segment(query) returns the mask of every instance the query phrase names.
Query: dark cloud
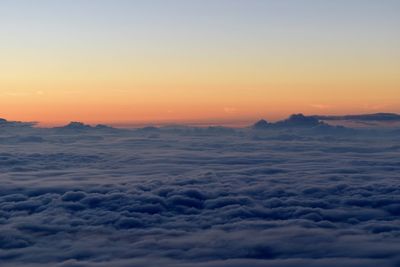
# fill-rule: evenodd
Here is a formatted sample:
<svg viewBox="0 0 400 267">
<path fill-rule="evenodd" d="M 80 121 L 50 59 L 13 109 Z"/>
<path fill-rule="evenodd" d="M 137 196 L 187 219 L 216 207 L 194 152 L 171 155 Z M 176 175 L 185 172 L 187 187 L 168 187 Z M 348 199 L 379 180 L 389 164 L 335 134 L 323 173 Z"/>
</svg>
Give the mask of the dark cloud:
<svg viewBox="0 0 400 267">
<path fill-rule="evenodd" d="M 124 130 L 114 128 L 110 126 L 99 124 L 95 126 L 88 125 L 81 122 L 70 122 L 70 123 L 64 126 L 60 127 L 56 127 L 51 130 L 55 131 L 56 133 L 65 134 L 72 134 L 97 133 L 95 132 L 102 133 L 114 133 L 123 132 Z"/>
<path fill-rule="evenodd" d="M 318 132 L 294 128 L 289 130 L 276 129 L 257 131 L 251 129 L 235 130 L 217 127 L 201 129 L 186 127 L 173 127 L 106 133 L 100 130 L 80 131 L 81 125 L 77 129 L 66 132 L 33 128 L 25 132 L 0 134 L 0 175 L 2 183 L 0 190 L 0 266 L 182 266 L 199 267 L 252 266 L 382 266 L 395 267 L 400 265 L 400 186 L 398 182 L 400 167 L 399 137 L 395 135 L 376 135 L 369 132 L 347 135 Z M 298 117 L 289 119 L 304 126 L 316 123 Z M 40 142 L 23 142 L 33 136 L 40 137 Z M 312 129 L 325 126 L 319 124 Z"/>
<path fill-rule="evenodd" d="M 260 120 L 253 125 L 252 128 L 256 130 L 263 130 L 268 129 L 270 125 L 266 120 L 262 119 Z"/>
<path fill-rule="evenodd" d="M 290 118 L 273 123 L 269 123 L 265 120 L 261 120 L 255 123 L 252 127 L 253 129 L 258 130 L 264 130 L 276 128 L 305 128 L 316 127 L 324 124 L 324 123 L 314 116 L 306 116 L 302 114 L 294 114 L 289 117 Z"/>
<path fill-rule="evenodd" d="M 320 120 L 314 117 L 306 116 L 302 114 L 292 114 L 288 119 L 280 121 L 274 123 L 274 126 L 279 127 L 315 127 L 320 125 L 323 124 Z"/>
<path fill-rule="evenodd" d="M 273 139 L 285 141 L 300 139 L 306 140 L 308 136 L 304 136 L 304 134 L 336 135 L 345 135 L 358 133 L 353 129 L 347 128 L 343 126 L 335 126 L 327 124 L 321 120 L 318 116 L 306 116 L 302 114 L 292 114 L 289 118 L 273 123 L 269 123 L 265 120 L 261 120 L 255 123 L 251 128 L 257 131 L 278 131 L 278 135 Z M 263 138 L 259 136 L 255 137 L 259 139 Z M 294 130 L 298 135 L 293 134 Z M 288 133 L 289 130 L 293 132 Z M 282 132 L 283 129 L 286 132 Z"/>
<path fill-rule="evenodd" d="M 393 113 L 376 113 L 372 114 L 353 115 L 335 116 L 321 116 L 315 115 L 317 116 L 311 116 L 313 117 L 320 120 L 341 120 L 362 121 L 400 121 L 400 115 Z"/>
<path fill-rule="evenodd" d="M 13 121 L 9 121 L 5 119 L 1 118 L 0 119 L 0 129 L 1 127 L 3 131 L 6 128 L 14 128 L 15 131 L 16 129 L 20 130 L 22 130 L 17 128 L 30 128 L 37 124 L 34 122 L 27 122 Z"/>
</svg>

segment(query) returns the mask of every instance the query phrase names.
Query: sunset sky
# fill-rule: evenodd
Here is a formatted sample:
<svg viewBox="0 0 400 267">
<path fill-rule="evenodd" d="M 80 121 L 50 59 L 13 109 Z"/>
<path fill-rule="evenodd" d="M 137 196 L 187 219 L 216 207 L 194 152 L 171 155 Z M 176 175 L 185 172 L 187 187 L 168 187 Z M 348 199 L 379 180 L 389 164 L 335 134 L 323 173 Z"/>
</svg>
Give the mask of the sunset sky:
<svg viewBox="0 0 400 267">
<path fill-rule="evenodd" d="M 126 0 L 1 0 L 0 5 L 0 116 L 10 120 L 39 121 L 44 125 L 61 124 L 73 120 L 95 123 L 217 122 L 249 121 L 263 117 L 272 120 L 280 119 L 291 113 L 330 114 L 386 112 L 400 112 L 400 0 L 339 0 L 331 1 L 309 0 Z"/>
</svg>

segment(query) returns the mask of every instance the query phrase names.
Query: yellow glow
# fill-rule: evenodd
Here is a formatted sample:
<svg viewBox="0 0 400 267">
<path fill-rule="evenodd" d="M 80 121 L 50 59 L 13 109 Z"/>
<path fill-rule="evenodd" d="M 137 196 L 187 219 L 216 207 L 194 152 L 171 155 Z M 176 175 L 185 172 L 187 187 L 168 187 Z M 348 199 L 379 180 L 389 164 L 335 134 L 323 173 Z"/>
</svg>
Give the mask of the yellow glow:
<svg viewBox="0 0 400 267">
<path fill-rule="evenodd" d="M 181 54 L 155 53 L 125 52 L 116 50 L 112 54 L 94 50 L 76 50 L 72 49 L 49 51 L 32 49 L 18 50 L 13 53 L 1 54 L 2 60 L 0 67 L 0 94 L 1 116 L 9 119 L 40 121 L 44 123 L 63 123 L 73 120 L 89 122 L 116 122 L 226 120 L 250 120 L 262 117 L 270 119 L 278 119 L 295 112 L 333 114 L 382 111 L 400 112 L 400 59 L 388 55 L 364 51 L 345 51 L 341 54 L 328 54 L 323 51 L 266 51 L 263 55 L 249 51 L 236 54 L 231 51 L 209 51 L 209 55 L 199 51 L 186 51 Z"/>
</svg>

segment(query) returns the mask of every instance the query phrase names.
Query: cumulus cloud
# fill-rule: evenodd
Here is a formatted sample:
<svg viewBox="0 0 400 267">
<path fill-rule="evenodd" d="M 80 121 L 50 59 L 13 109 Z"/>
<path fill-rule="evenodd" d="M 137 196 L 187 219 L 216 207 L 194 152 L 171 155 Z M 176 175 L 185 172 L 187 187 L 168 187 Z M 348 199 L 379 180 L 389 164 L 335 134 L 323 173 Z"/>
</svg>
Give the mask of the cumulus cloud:
<svg viewBox="0 0 400 267">
<path fill-rule="evenodd" d="M 386 134 L 377 135 L 367 131 L 349 135 L 308 132 L 301 129 L 255 131 L 251 129 L 234 130 L 221 127 L 200 128 L 174 127 L 105 132 L 95 127 L 75 124 L 69 130 L 39 129 L 0 134 L 0 175 L 2 183 L 0 190 L 0 266 L 170 266 L 211 267 L 240 266 L 400 266 L 400 187 L 398 182 L 400 148 L 398 135 Z"/>
<path fill-rule="evenodd" d="M 262 130 L 274 128 L 311 128 L 321 126 L 331 127 L 322 122 L 317 118 L 314 116 L 306 116 L 302 114 L 294 114 L 289 117 L 289 118 L 273 123 L 269 123 L 265 120 L 261 120 L 255 123 L 252 128 L 258 130 Z"/>
</svg>

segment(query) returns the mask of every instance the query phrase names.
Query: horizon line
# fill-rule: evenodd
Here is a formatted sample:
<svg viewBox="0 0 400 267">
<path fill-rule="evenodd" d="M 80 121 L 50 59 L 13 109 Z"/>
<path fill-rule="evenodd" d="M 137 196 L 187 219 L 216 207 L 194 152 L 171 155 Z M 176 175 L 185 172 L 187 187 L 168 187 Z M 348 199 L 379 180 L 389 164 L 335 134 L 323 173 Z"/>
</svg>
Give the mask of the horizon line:
<svg viewBox="0 0 400 267">
<path fill-rule="evenodd" d="M 206 127 L 220 126 L 224 127 L 237 128 L 249 127 L 253 124 L 260 120 L 266 120 L 273 123 L 289 118 L 292 115 L 301 114 L 307 117 L 338 117 L 355 116 L 378 115 L 388 114 L 400 116 L 400 114 L 395 112 L 385 112 L 381 112 L 350 114 L 334 114 L 326 115 L 314 114 L 310 115 L 303 113 L 292 113 L 286 116 L 282 116 L 282 118 L 272 120 L 266 119 L 266 116 L 236 119 L 225 119 L 221 118 L 188 120 L 186 119 L 171 119 L 149 120 L 132 120 L 110 121 L 93 120 L 93 121 L 78 120 L 70 119 L 72 120 L 49 121 L 48 122 L 40 121 L 9 120 L 0 116 L 0 120 L 2 118 L 9 122 L 13 122 L 32 123 L 34 128 L 52 128 L 65 126 L 73 122 L 77 122 L 92 126 L 103 125 L 119 128 L 136 128 L 152 126 L 156 127 L 175 126 L 183 126 Z M 319 120 L 324 121 L 324 118 Z"/>
</svg>

